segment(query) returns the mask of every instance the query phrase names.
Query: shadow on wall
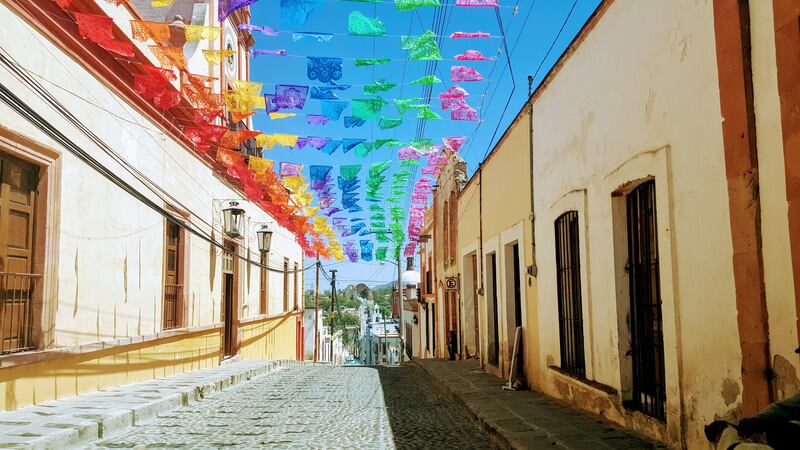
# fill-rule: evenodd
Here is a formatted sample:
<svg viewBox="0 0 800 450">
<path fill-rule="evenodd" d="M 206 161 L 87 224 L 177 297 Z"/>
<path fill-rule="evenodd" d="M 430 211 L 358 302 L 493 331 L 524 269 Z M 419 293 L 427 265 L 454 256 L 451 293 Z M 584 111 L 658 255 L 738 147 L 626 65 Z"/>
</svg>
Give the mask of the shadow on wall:
<svg viewBox="0 0 800 450">
<path fill-rule="evenodd" d="M 0 411 L 9 411 L 35 404 L 131 383 L 155 379 L 218 365 L 220 334 L 219 330 L 215 329 L 196 334 L 180 335 L 142 343 L 109 348 L 77 355 L 68 355 L 38 362 L 11 367 L 0 370 Z"/>
</svg>

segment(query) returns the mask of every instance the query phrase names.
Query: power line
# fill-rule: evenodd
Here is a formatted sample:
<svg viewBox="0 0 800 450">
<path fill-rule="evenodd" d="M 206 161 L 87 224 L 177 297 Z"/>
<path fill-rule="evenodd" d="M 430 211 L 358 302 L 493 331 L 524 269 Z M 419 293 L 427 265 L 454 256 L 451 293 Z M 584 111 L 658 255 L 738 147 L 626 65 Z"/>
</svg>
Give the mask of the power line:
<svg viewBox="0 0 800 450">
<path fill-rule="evenodd" d="M 0 99 L 19 114 L 26 120 L 114 184 L 151 209 L 196 236 L 206 241 L 224 252 L 228 252 L 222 244 L 198 230 L 160 206 L 109 169 L 75 143 L 18 97 L 4 84 L 0 83 Z M 4 53 L 0 53 L 0 61 L 9 71 L 14 76 L 29 87 L 56 110 L 63 117 L 75 126 L 91 140 L 96 144 L 102 146 L 106 144 L 95 135 L 72 115 L 66 108 L 48 94 L 35 80 L 29 78 L 17 64 L 8 59 Z M 250 264 L 271 271 L 286 274 L 290 272 L 263 265 L 233 252 L 233 256 Z"/>
</svg>

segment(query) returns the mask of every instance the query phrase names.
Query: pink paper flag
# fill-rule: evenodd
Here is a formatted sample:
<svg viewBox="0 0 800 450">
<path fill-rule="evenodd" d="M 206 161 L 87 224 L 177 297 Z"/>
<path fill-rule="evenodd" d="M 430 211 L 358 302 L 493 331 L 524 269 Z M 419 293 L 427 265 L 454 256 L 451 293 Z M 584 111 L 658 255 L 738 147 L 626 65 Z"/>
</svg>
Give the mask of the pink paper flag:
<svg viewBox="0 0 800 450">
<path fill-rule="evenodd" d="M 482 81 L 483 79 L 482 75 L 473 68 L 464 66 L 451 66 L 451 81 L 456 82 L 467 82 Z"/>
</svg>

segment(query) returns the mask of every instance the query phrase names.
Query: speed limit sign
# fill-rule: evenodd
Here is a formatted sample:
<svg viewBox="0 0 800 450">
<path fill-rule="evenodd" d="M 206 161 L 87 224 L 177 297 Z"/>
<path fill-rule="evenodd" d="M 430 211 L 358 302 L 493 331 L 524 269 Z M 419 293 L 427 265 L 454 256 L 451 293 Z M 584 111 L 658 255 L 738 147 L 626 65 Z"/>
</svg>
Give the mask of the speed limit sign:
<svg viewBox="0 0 800 450">
<path fill-rule="evenodd" d="M 445 284 L 446 290 L 451 291 L 456 291 L 458 288 L 458 281 L 457 277 L 447 277 L 445 281 Z"/>
</svg>

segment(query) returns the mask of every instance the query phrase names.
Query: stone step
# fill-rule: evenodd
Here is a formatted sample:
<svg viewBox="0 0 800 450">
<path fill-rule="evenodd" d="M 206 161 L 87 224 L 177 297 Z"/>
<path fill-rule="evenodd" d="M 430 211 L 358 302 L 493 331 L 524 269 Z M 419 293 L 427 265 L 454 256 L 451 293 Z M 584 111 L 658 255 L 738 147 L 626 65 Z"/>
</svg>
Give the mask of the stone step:
<svg viewBox="0 0 800 450">
<path fill-rule="evenodd" d="M 6 412 L 0 413 L 0 449 L 20 448 L 33 449 L 53 449 L 81 445 L 97 439 L 112 436 L 133 426 L 155 418 L 159 414 L 201 400 L 213 392 L 220 391 L 262 375 L 287 367 L 303 364 L 295 361 L 246 360 L 232 362 L 216 367 L 133 384 L 116 387 Z"/>
</svg>

